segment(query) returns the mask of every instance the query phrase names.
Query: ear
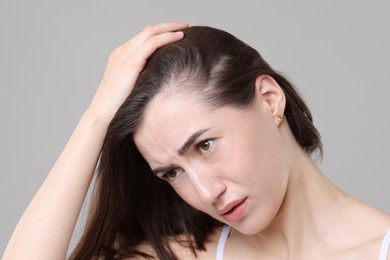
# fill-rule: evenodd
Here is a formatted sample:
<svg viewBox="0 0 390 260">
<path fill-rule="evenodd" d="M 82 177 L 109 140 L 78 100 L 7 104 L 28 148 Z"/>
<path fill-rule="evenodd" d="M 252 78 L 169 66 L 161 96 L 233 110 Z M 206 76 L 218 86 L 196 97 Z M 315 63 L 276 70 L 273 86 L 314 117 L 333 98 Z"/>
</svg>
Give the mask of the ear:
<svg viewBox="0 0 390 260">
<path fill-rule="evenodd" d="M 265 103 L 270 109 L 271 115 L 274 119 L 275 123 L 279 126 L 283 119 L 286 103 L 286 98 L 284 92 L 275 79 L 268 75 L 261 75 L 256 78 L 255 86 L 256 90 L 256 98 L 261 102 Z"/>
</svg>

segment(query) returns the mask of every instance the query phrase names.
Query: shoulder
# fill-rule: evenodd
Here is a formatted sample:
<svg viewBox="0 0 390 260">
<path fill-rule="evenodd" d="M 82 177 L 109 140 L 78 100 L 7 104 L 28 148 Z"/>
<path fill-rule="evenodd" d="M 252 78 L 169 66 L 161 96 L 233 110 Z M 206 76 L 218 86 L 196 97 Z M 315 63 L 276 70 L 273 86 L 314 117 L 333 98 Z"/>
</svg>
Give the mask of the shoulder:
<svg viewBox="0 0 390 260">
<path fill-rule="evenodd" d="M 376 209 L 370 208 L 366 211 L 362 211 L 361 217 L 355 217 L 360 220 L 356 226 L 355 232 L 350 232 L 354 235 L 355 243 L 348 251 L 352 256 L 357 256 L 353 259 L 378 259 L 381 249 L 382 243 L 386 243 L 384 246 L 388 252 L 389 250 L 389 242 L 385 242 L 385 238 L 388 232 L 390 232 L 390 216 Z M 381 258 L 381 260 L 390 259 L 390 253 L 387 258 Z"/>
<path fill-rule="evenodd" d="M 381 253 L 381 246 L 385 235 L 384 234 L 382 235 L 377 237 L 360 245 L 359 244 L 356 248 L 352 248 L 349 250 L 345 251 L 342 258 L 339 259 L 378 259 Z M 390 254 L 388 254 L 387 257 L 379 258 L 381 260 L 390 260 Z M 388 253 L 389 251 L 389 244 L 387 244 L 385 249 Z"/>
<path fill-rule="evenodd" d="M 350 197 L 339 215 L 336 221 L 333 222 L 332 228 L 326 241 L 328 246 L 327 255 L 329 255 L 328 259 L 378 259 L 382 242 L 386 234 L 390 228 L 390 216 L 387 214 L 357 199 Z"/>
</svg>

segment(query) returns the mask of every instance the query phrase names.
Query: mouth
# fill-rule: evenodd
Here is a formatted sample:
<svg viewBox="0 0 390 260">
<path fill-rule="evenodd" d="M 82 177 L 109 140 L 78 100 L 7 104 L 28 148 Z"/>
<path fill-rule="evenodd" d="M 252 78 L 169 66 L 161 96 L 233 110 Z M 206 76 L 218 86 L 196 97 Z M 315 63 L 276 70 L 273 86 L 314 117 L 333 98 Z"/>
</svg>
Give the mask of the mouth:
<svg viewBox="0 0 390 260">
<path fill-rule="evenodd" d="M 242 217 L 247 204 L 246 201 L 247 197 L 233 201 L 228 204 L 222 209 L 218 211 L 218 214 L 224 218 L 227 222 L 233 222 L 237 221 Z"/>
</svg>

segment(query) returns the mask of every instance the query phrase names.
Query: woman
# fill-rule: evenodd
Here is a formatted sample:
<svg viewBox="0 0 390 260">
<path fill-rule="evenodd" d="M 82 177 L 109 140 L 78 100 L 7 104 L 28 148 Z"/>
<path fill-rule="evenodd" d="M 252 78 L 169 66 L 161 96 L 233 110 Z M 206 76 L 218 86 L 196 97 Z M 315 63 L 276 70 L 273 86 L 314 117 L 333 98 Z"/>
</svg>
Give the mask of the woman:
<svg viewBox="0 0 390 260">
<path fill-rule="evenodd" d="M 255 50 L 223 31 L 205 27 L 190 27 L 185 23 L 166 23 L 147 27 L 130 41 L 119 47 L 111 54 L 104 77 L 91 104 L 85 113 L 61 156 L 21 219 L 8 245 L 3 259 L 64 259 L 73 229 L 99 156 L 97 186 L 84 235 L 70 259 L 141 259 L 153 257 L 161 259 L 231 259 L 242 257 L 246 259 L 375 259 L 385 259 L 389 246 L 390 232 L 384 237 L 390 226 L 389 216 L 345 194 L 328 181 L 309 156 L 322 152 L 320 137 L 312 122 L 310 111 L 289 82 L 270 67 Z"/>
</svg>

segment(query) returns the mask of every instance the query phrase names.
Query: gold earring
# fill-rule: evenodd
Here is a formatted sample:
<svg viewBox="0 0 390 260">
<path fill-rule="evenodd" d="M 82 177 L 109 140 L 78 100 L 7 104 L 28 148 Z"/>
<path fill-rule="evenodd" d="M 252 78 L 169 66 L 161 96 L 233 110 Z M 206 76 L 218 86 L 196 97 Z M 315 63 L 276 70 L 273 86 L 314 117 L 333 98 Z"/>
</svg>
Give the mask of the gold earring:
<svg viewBox="0 0 390 260">
<path fill-rule="evenodd" d="M 281 122 L 283 120 L 283 116 L 278 115 L 277 117 Z"/>
</svg>

